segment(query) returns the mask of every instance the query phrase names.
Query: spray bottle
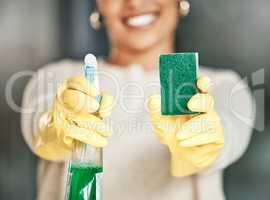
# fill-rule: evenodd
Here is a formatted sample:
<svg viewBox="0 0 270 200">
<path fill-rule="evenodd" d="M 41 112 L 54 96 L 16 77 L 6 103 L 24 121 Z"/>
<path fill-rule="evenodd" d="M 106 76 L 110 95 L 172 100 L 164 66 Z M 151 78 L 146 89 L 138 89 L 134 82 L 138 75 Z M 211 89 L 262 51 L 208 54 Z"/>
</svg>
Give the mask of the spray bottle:
<svg viewBox="0 0 270 200">
<path fill-rule="evenodd" d="M 69 169 L 69 174 L 67 186 L 66 196 L 65 200 L 102 200 L 102 184 L 103 162 L 103 154 L 101 148 L 96 148 L 92 146 L 76 141 L 74 143 Z M 99 84 L 97 73 L 97 61 L 95 56 L 91 54 L 85 55 L 85 65 L 83 70 L 85 77 L 90 83 L 94 84 L 99 94 Z M 101 96 L 97 95 L 97 101 L 100 102 L 101 100 Z"/>
</svg>

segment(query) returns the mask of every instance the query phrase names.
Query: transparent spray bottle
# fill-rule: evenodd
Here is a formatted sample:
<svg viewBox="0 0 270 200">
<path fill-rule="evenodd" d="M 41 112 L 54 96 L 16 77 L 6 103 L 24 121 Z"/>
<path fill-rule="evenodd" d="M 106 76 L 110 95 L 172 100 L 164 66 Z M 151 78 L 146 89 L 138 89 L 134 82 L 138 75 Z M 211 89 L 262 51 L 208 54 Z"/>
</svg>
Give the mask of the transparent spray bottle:
<svg viewBox="0 0 270 200">
<path fill-rule="evenodd" d="M 102 184 L 103 162 L 103 153 L 101 148 L 96 148 L 92 146 L 76 141 L 74 144 L 72 152 L 68 175 L 68 179 L 65 200 L 102 200 Z M 96 88 L 99 94 L 99 83 L 97 73 L 97 61 L 95 56 L 91 54 L 85 55 L 85 60 L 84 73 L 85 77 L 89 82 L 94 83 Z M 100 102 L 101 98 L 98 94 L 97 101 Z"/>
</svg>

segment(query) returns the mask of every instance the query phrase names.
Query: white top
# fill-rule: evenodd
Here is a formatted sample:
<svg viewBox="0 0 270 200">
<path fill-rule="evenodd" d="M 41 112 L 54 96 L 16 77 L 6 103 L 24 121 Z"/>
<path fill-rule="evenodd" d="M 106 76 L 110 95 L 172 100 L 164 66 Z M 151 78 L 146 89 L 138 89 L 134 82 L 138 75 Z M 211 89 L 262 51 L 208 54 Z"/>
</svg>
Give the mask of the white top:
<svg viewBox="0 0 270 200">
<path fill-rule="evenodd" d="M 197 185 L 199 200 L 220 200 L 224 199 L 222 183 L 222 170 L 240 158 L 248 146 L 251 135 L 251 127 L 241 120 L 241 114 L 254 118 L 254 112 L 252 112 L 252 99 L 248 88 L 245 82 L 241 82 L 239 76 L 231 71 L 214 70 L 200 67 L 200 73 L 208 76 L 214 81 L 214 87 L 211 93 L 215 99 L 215 107 L 221 117 L 225 131 L 225 146 L 219 158 L 210 168 L 194 177 L 176 178 L 172 177 L 169 172 L 170 166 L 170 157 L 167 147 L 160 144 L 152 129 L 146 105 L 147 98 L 151 95 L 159 92 L 159 75 L 158 70 L 150 72 L 145 71 L 140 66 L 134 65 L 127 68 L 122 68 L 99 61 L 99 75 L 101 92 L 104 89 L 116 97 L 116 105 L 113 113 L 108 121 L 112 126 L 114 130 L 113 136 L 109 139 L 109 144 L 104 150 L 104 200 L 177 200 L 181 199 L 188 200 L 194 199 L 194 185 Z M 34 108 L 35 112 L 22 114 L 22 131 L 24 137 L 31 150 L 33 146 L 33 139 L 36 133 L 41 114 L 49 109 L 52 104 L 57 89 L 64 80 L 75 75 L 82 75 L 82 70 L 83 63 L 69 60 L 65 60 L 60 62 L 51 64 L 39 70 L 26 87 L 23 98 L 23 108 Z M 51 162 L 40 159 L 38 169 L 37 200 L 55 200 L 64 199 L 67 165 L 67 161 Z"/>
</svg>

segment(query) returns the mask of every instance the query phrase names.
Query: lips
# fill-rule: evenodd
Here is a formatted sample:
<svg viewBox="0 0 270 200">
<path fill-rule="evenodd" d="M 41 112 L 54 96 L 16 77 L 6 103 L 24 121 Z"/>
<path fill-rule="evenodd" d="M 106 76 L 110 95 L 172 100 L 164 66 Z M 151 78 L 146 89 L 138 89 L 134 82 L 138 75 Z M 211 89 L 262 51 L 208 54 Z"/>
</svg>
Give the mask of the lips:
<svg viewBox="0 0 270 200">
<path fill-rule="evenodd" d="M 137 28 L 144 27 L 148 26 L 152 24 L 156 21 L 158 17 L 158 13 L 151 12 L 153 13 L 147 13 L 134 16 L 126 17 L 124 20 L 125 24 L 131 27 Z"/>
</svg>

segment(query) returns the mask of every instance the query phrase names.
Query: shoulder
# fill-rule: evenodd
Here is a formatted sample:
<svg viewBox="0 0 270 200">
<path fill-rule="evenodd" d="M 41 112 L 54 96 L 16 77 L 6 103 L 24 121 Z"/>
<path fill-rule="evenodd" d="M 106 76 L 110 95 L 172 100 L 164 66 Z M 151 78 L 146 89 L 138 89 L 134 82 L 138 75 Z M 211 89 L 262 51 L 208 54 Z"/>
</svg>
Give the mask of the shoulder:
<svg viewBox="0 0 270 200">
<path fill-rule="evenodd" d="M 25 88 L 25 94 L 32 91 L 36 90 L 38 88 L 45 88 L 49 85 L 56 85 L 60 83 L 67 78 L 75 75 L 80 72 L 80 68 L 78 68 L 81 64 L 81 62 L 76 61 L 68 59 L 64 59 L 59 61 L 50 63 L 38 69 L 37 71 L 33 71 L 32 75 Z"/>
<path fill-rule="evenodd" d="M 222 96 L 226 96 L 227 95 L 231 96 L 235 94 L 241 95 L 245 94 L 247 98 L 251 96 L 252 96 L 251 91 L 248 84 L 248 79 L 244 77 L 242 77 L 236 72 L 232 70 L 226 69 L 215 69 L 207 67 L 201 67 L 200 74 L 202 74 L 208 76 L 212 81 L 214 86 L 212 90 L 213 95 L 218 95 L 222 94 Z"/>
<path fill-rule="evenodd" d="M 239 74 L 232 70 L 222 69 L 214 69 L 207 67 L 201 67 L 201 74 L 203 74 L 209 77 L 212 81 L 214 86 L 211 92 L 213 96 L 217 99 L 221 100 L 222 102 L 227 101 L 227 103 L 238 102 L 240 98 L 242 102 L 244 100 L 246 104 L 251 107 L 250 105 L 250 101 L 252 97 L 252 92 L 249 87 L 248 83 L 248 79 L 245 77 L 241 77 Z"/>
<path fill-rule="evenodd" d="M 32 79 L 37 81 L 44 80 L 55 80 L 52 82 L 57 82 L 65 80 L 65 79 L 81 73 L 82 62 L 77 61 L 69 59 L 65 59 L 59 61 L 50 63 L 38 69 L 36 73 L 35 72 L 32 78 Z"/>
<path fill-rule="evenodd" d="M 39 69 L 38 69 L 37 73 L 52 72 L 59 72 L 65 73 L 67 71 L 71 71 L 75 69 L 79 69 L 77 68 L 82 65 L 82 62 L 74 60 L 68 59 L 64 59 L 62 60 L 50 63 L 46 65 L 45 65 Z"/>
<path fill-rule="evenodd" d="M 238 82 L 242 80 L 241 76 L 236 72 L 230 69 L 217 69 L 209 67 L 204 66 L 200 66 L 200 69 L 199 74 L 201 75 L 205 75 L 209 77 L 214 83 L 218 83 L 221 84 L 227 82 L 234 83 Z"/>
</svg>

